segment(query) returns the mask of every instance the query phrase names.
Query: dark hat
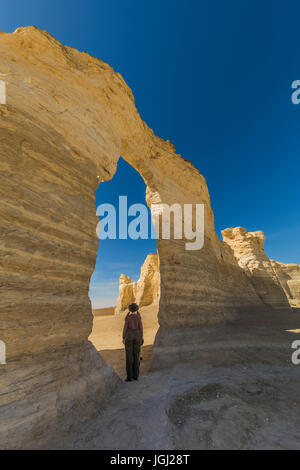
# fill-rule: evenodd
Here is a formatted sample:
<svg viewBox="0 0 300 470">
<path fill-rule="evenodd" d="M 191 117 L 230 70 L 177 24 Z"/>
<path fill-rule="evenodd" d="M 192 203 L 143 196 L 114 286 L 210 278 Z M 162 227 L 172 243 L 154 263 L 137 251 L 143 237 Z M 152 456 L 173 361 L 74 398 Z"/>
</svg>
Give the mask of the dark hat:
<svg viewBox="0 0 300 470">
<path fill-rule="evenodd" d="M 131 312 L 135 312 L 139 310 L 139 306 L 135 303 L 133 303 L 129 305 L 129 311 Z"/>
</svg>

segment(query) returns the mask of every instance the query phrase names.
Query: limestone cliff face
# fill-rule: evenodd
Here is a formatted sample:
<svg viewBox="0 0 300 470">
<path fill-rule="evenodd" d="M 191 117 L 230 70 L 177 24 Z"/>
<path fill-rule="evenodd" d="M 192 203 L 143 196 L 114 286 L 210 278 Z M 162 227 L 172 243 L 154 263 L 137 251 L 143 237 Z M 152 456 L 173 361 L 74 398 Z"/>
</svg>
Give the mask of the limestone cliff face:
<svg viewBox="0 0 300 470">
<path fill-rule="evenodd" d="M 126 274 L 121 274 L 119 281 L 119 290 L 118 297 L 115 310 L 115 314 L 121 313 L 123 311 L 128 308 L 129 304 L 135 302 L 134 290 L 133 287 L 134 283 L 130 277 L 125 275 Z"/>
<path fill-rule="evenodd" d="M 19 29 L 12 34 L 0 33 L 0 79 L 6 82 L 6 105 L 0 105 L 0 243 L 1 257 L 0 338 L 7 345 L 7 366 L 0 366 L 0 393 L 1 399 L 0 448 L 40 446 L 73 420 L 83 419 L 96 412 L 102 398 L 109 394 L 119 380 L 116 374 L 103 360 L 88 340 L 92 327 L 92 313 L 88 295 L 90 278 L 94 269 L 97 252 L 95 201 L 94 192 L 100 181 L 112 179 L 120 155 L 140 173 L 147 186 L 146 203 L 189 204 L 203 203 L 205 207 L 205 246 L 199 251 L 186 251 L 185 240 L 157 240 L 160 272 L 159 330 L 154 348 L 153 367 L 160 367 L 162 358 L 166 361 L 185 360 L 199 347 L 196 340 L 187 345 L 187 331 L 193 331 L 197 339 L 197 329 L 229 320 L 247 308 L 256 308 L 266 304 L 285 305 L 281 290 L 266 266 L 268 277 L 263 274 L 264 261 L 260 259 L 252 277 L 247 269 L 241 269 L 241 261 L 230 244 L 219 241 L 214 228 L 214 218 L 205 179 L 192 164 L 177 154 L 172 144 L 156 136 L 140 117 L 131 91 L 120 75 L 104 62 L 85 53 L 62 45 L 50 35 L 33 27 Z M 260 280 L 265 284 L 263 290 L 257 285 Z M 273 293 L 277 284 L 278 294 Z M 180 335 L 183 348 L 178 341 Z"/>
<path fill-rule="evenodd" d="M 144 263 L 141 268 L 141 272 L 139 280 L 135 284 L 134 290 L 136 301 L 141 307 L 159 303 L 160 291 L 160 283 L 159 262 L 158 255 L 154 253 L 150 253 L 147 257 Z"/>
<path fill-rule="evenodd" d="M 248 232 L 241 227 L 227 229 L 222 231 L 223 240 L 231 249 L 239 265 L 243 271 L 249 278 L 253 286 L 255 291 L 264 304 L 277 308 L 284 308 L 289 306 L 288 299 L 274 267 L 274 263 L 266 256 L 264 248 L 265 235 L 262 231 Z"/>
<path fill-rule="evenodd" d="M 160 278 L 158 257 L 157 254 L 151 253 L 147 257 L 141 268 L 141 272 L 139 280 L 133 283 L 132 279 L 124 274 L 120 275 L 119 288 L 119 293 L 115 313 L 118 314 L 127 309 L 130 303 L 135 302 L 141 307 L 148 306 L 154 304 L 158 304 L 160 292 Z"/>
<path fill-rule="evenodd" d="M 300 265 L 294 264 L 286 264 L 270 260 L 275 273 L 286 295 L 291 306 L 295 308 L 300 308 Z"/>
</svg>

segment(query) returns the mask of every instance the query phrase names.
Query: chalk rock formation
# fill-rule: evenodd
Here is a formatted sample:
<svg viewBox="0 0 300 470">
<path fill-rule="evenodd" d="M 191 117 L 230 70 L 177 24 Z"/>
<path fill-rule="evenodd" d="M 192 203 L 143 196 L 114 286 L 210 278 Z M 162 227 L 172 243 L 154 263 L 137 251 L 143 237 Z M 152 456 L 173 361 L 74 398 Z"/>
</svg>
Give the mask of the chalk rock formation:
<svg viewBox="0 0 300 470">
<path fill-rule="evenodd" d="M 94 269 L 97 251 L 95 203 L 94 192 L 99 183 L 98 174 L 103 182 L 112 178 L 120 155 L 140 173 L 147 185 L 146 199 L 149 206 L 159 203 L 174 204 L 205 204 L 204 246 L 200 251 L 186 250 L 185 240 L 159 239 L 157 243 L 160 271 L 159 331 L 156 338 L 153 356 L 153 368 L 191 358 L 199 349 L 199 329 L 232 319 L 246 308 L 258 308 L 264 305 L 285 305 L 281 290 L 271 274 L 262 274 L 263 259 L 258 261 L 253 282 L 248 269 L 241 269 L 239 260 L 229 243 L 221 243 L 216 234 L 209 194 L 205 179 L 191 163 L 177 154 L 172 144 L 156 136 L 140 117 L 131 91 L 120 75 L 104 62 L 85 53 L 62 45 L 49 34 L 34 27 L 18 28 L 13 34 L 0 33 L 0 79 L 6 82 L 6 105 L 0 105 L 0 242 L 1 256 L 0 339 L 7 344 L 7 365 L 0 365 L 0 395 L 1 399 L 0 448 L 45 446 L 51 436 L 74 422 L 92 415 L 119 381 L 116 374 L 103 360 L 88 340 L 92 327 L 92 314 L 88 295 L 90 278 Z M 263 290 L 257 285 L 261 280 L 264 284 Z"/>
<path fill-rule="evenodd" d="M 284 291 L 291 306 L 295 308 L 300 308 L 300 265 L 296 264 L 286 264 L 282 263 L 272 260 L 270 260 L 275 273 Z"/>
<path fill-rule="evenodd" d="M 227 229 L 222 231 L 223 240 L 231 249 L 239 265 L 248 277 L 256 293 L 264 304 L 276 308 L 285 308 L 289 306 L 287 297 L 271 260 L 266 256 L 264 248 L 265 235 L 262 231 L 248 232 L 241 227 Z"/>
<path fill-rule="evenodd" d="M 130 277 L 124 274 L 121 274 L 119 281 L 119 290 L 117 302 L 115 310 L 115 314 L 116 314 L 120 313 L 126 309 L 127 309 L 129 304 L 135 302 L 134 289 L 133 287 L 134 283 Z"/>
<path fill-rule="evenodd" d="M 120 275 L 119 288 L 119 293 L 115 313 L 118 314 L 127 309 L 130 303 L 135 302 L 141 307 L 158 304 L 160 292 L 160 279 L 158 258 L 157 254 L 152 253 L 147 256 L 141 268 L 141 272 L 139 280 L 133 283 L 132 279 L 124 274 Z"/>
<path fill-rule="evenodd" d="M 141 268 L 141 272 L 139 280 L 135 283 L 134 290 L 136 301 L 141 307 L 159 303 L 160 289 L 160 281 L 159 264 L 159 260 L 157 254 L 151 252 L 147 257 L 144 263 Z"/>
</svg>

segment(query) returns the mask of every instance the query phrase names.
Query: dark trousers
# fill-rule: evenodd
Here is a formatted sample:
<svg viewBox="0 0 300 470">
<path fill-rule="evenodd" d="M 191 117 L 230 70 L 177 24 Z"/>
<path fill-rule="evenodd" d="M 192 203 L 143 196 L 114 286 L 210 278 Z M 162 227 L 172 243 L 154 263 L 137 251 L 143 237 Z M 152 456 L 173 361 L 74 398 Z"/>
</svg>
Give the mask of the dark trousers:
<svg viewBox="0 0 300 470">
<path fill-rule="evenodd" d="M 139 359 L 141 343 L 141 336 L 139 330 L 128 330 L 125 339 L 126 363 L 127 379 L 138 379 L 139 373 Z"/>
</svg>

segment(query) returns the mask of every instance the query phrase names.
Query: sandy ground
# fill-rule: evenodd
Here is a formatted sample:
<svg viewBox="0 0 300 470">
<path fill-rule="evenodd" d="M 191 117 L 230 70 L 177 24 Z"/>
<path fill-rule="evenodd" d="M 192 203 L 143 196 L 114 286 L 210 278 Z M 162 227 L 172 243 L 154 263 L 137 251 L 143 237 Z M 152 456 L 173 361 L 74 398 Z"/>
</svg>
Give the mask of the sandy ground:
<svg viewBox="0 0 300 470">
<path fill-rule="evenodd" d="M 114 313 L 115 307 L 109 307 L 105 308 L 97 309 L 93 310 L 93 313 L 94 317 L 105 316 L 110 316 L 114 315 Z"/>
<path fill-rule="evenodd" d="M 122 334 L 126 313 L 118 315 L 108 315 L 105 308 L 103 314 L 99 308 L 94 313 L 94 317 L 93 330 L 90 336 L 90 340 L 108 363 L 113 367 L 121 378 L 124 379 L 126 375 L 125 370 L 125 353 L 124 346 L 122 342 Z M 144 374 L 148 372 L 152 351 L 153 344 L 158 327 L 157 314 L 157 306 L 143 307 L 140 311 L 142 317 L 144 332 L 144 344 L 141 350 L 141 358 L 140 375 Z"/>
<path fill-rule="evenodd" d="M 172 368 L 143 374 L 138 382 L 122 383 L 103 406 L 102 413 L 78 428 L 74 425 L 59 442 L 48 443 L 50 448 L 85 449 L 248 449 L 300 449 L 300 366 L 292 365 L 291 356 L 294 350 L 290 347 L 293 341 L 300 338 L 300 312 L 273 311 L 265 314 L 246 314 L 234 323 L 201 330 L 199 348 L 204 355 L 195 363 L 178 364 Z M 121 319 L 110 319 L 105 330 L 97 327 L 93 334 L 95 344 L 104 345 L 107 351 L 110 333 L 113 329 L 114 321 L 121 325 Z M 119 344 L 115 338 L 114 346 Z"/>
</svg>

